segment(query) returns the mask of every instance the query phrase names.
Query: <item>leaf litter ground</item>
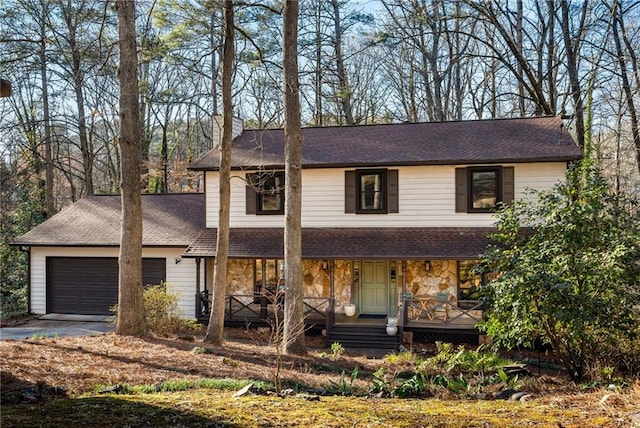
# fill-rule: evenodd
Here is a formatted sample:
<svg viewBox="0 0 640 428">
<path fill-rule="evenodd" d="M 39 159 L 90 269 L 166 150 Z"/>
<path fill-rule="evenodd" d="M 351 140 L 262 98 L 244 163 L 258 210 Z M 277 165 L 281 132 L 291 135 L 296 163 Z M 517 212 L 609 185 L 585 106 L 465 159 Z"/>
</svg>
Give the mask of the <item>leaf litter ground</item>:
<svg viewBox="0 0 640 428">
<path fill-rule="evenodd" d="M 244 397 L 233 402 L 232 391 L 208 391 L 204 396 L 196 391 L 122 396 L 104 408 L 105 414 L 113 413 L 112 423 L 136 425 L 142 421 L 131 420 L 128 413 L 118 420 L 112 410 L 114 405 L 140 406 L 140 401 L 162 403 L 161 407 L 177 410 L 162 415 L 165 426 L 186 423 L 196 426 L 298 426 L 413 426 L 631 426 L 640 408 L 640 382 L 623 389 L 610 390 L 606 388 L 583 390 L 558 373 L 546 372 L 535 384 L 530 401 L 525 403 L 490 400 L 469 400 L 444 391 L 438 396 L 422 400 L 376 399 L 361 397 L 324 397 L 317 403 L 302 399 L 304 412 L 296 414 L 292 409 L 299 409 L 298 397 L 284 400 L 272 397 Z M 113 334 L 89 337 L 53 338 L 34 338 L 21 341 L 0 341 L 0 391 L 2 395 L 2 427 L 21 421 L 28 424 L 31 410 L 36 415 L 51 414 L 50 426 L 61 425 L 74 418 L 66 410 L 57 423 L 55 400 L 43 400 L 35 403 L 13 402 L 8 398 L 29 389 L 64 390 L 70 399 L 111 400 L 96 391 L 109 385 L 153 385 L 175 380 L 197 381 L 206 378 L 224 378 L 269 382 L 273 382 L 276 359 L 275 351 L 260 334 L 239 329 L 226 329 L 227 339 L 223 347 L 212 347 L 203 343 L 200 336 L 161 337 L 152 335 L 144 338 L 121 337 Z M 286 385 L 321 390 L 331 383 L 338 384 L 358 366 L 360 374 L 354 385 L 364 391 L 370 384 L 370 377 L 379 367 L 388 364 L 380 353 L 348 352 L 336 358 L 328 358 L 330 351 L 324 348 L 324 339 L 319 337 L 307 337 L 308 356 L 284 356 L 281 375 Z M 176 420 L 177 414 L 192 414 L 199 415 L 197 420 Z M 413 368 L 407 363 L 407 371 Z"/>
</svg>

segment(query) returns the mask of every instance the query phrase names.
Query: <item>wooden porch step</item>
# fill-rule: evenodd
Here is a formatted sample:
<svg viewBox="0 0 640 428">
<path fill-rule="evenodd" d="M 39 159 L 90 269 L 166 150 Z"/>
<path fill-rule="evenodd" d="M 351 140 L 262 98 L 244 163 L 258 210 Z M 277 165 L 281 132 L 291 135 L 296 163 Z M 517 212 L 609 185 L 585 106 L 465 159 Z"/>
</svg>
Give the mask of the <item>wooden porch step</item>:
<svg viewBox="0 0 640 428">
<path fill-rule="evenodd" d="M 402 336 L 399 334 L 392 336 L 387 335 L 385 325 L 357 325 L 359 324 L 343 325 L 338 324 L 333 326 L 327 339 L 328 344 L 339 343 L 345 348 L 360 348 L 387 349 L 391 350 L 398 349 L 402 342 Z"/>
</svg>

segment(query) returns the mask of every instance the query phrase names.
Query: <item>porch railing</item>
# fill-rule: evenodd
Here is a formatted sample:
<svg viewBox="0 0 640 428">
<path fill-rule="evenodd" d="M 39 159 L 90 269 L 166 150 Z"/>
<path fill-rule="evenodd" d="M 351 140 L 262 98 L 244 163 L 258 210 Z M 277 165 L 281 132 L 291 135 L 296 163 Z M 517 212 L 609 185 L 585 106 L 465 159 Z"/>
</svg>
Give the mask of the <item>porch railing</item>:
<svg viewBox="0 0 640 428">
<path fill-rule="evenodd" d="M 250 294 L 235 294 L 225 296 L 225 320 L 260 321 L 274 320 L 274 311 L 282 311 L 284 302 L 280 299 L 270 299 L 265 296 Z M 310 324 L 314 321 L 321 321 L 328 325 L 332 322 L 331 317 L 333 314 L 333 302 L 331 298 L 321 297 L 303 297 L 303 309 L 305 317 L 305 323 Z M 208 317 L 211 309 L 212 294 L 204 291 L 195 295 L 196 307 L 196 319 L 202 319 Z"/>
<path fill-rule="evenodd" d="M 473 300 L 443 301 L 437 300 L 435 296 L 424 296 L 420 297 L 408 295 L 402 297 L 402 306 L 401 304 L 403 326 L 412 325 L 429 324 L 462 325 L 475 326 L 478 322 L 482 321 L 482 313 L 484 306 L 484 302 L 480 300 Z"/>
</svg>

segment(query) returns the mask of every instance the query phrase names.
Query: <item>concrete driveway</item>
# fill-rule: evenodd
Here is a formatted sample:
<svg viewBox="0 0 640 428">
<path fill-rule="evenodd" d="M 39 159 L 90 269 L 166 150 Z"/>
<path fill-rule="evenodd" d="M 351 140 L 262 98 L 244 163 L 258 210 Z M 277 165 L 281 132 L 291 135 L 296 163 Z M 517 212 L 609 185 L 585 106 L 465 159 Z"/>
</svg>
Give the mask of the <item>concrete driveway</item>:
<svg viewBox="0 0 640 428">
<path fill-rule="evenodd" d="M 29 320 L 24 323 L 12 326 L 8 326 L 0 328 L 0 340 L 21 340 L 34 338 L 53 337 L 82 336 L 89 336 L 100 335 L 114 330 L 114 324 L 107 321 L 105 317 L 100 318 L 62 317 L 49 316 L 44 318 L 34 319 Z"/>
</svg>

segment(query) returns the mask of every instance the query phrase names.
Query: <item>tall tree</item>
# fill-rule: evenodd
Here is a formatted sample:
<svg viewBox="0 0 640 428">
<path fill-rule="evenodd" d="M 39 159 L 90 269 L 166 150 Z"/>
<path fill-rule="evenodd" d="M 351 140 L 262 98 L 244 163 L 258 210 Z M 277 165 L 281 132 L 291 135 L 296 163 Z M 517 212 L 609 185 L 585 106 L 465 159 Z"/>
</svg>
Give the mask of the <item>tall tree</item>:
<svg viewBox="0 0 640 428">
<path fill-rule="evenodd" d="M 588 2 L 583 3 L 579 16 L 579 24 L 572 34 L 570 16 L 576 15 L 574 10 L 570 15 L 570 7 L 567 0 L 560 1 L 561 9 L 561 26 L 564 43 L 567 72 L 569 77 L 570 88 L 570 92 L 573 102 L 575 121 L 575 132 L 578 145 L 583 149 L 585 145 L 585 134 L 583 92 L 580 81 L 579 72 L 579 57 L 580 47 L 583 42 L 582 38 L 585 27 L 585 22 L 588 11 Z"/>
<path fill-rule="evenodd" d="M 218 150 L 220 154 L 218 223 L 213 288 L 213 297 L 209 323 L 204 341 L 218 345 L 222 344 L 223 337 L 227 276 L 227 266 L 229 247 L 230 207 L 231 190 L 230 185 L 231 160 L 233 123 L 231 90 L 234 58 L 234 5 L 232 0 L 224 0 L 224 38 L 222 68 L 222 85 L 223 123 L 222 138 L 218 145 Z"/>
<path fill-rule="evenodd" d="M 516 18 L 516 24 L 512 20 L 512 16 L 522 14 L 509 9 L 509 4 L 497 2 L 487 2 L 471 0 L 465 0 L 466 5 L 476 14 L 474 18 L 486 22 L 485 31 L 478 39 L 489 51 L 483 55 L 492 56 L 505 67 L 515 81 L 517 88 L 516 110 L 521 116 L 523 104 L 521 100 L 524 96 L 531 106 L 528 110 L 533 109 L 533 113 L 540 115 L 552 115 L 556 113 L 556 106 L 552 105 L 543 85 L 543 73 L 554 73 L 554 70 L 541 70 L 527 54 L 534 49 L 540 50 L 547 49 L 545 37 L 535 25 L 530 26 L 539 34 L 532 34 L 523 28 L 524 20 Z M 530 44 L 538 44 L 536 48 L 529 46 L 525 50 L 524 43 L 525 35 Z M 547 11 L 547 15 L 553 15 L 555 9 Z M 518 6 L 522 8 L 522 2 L 518 2 Z M 547 28 L 547 24 L 539 26 Z M 558 85 L 558 80 L 553 84 Z"/>
<path fill-rule="evenodd" d="M 122 195 L 121 232 L 119 262 L 119 285 L 116 333 L 122 335 L 143 335 L 147 333 L 147 327 L 144 310 L 142 278 L 142 214 L 140 184 L 140 127 L 138 78 L 137 74 L 138 66 L 136 45 L 135 14 L 136 5 L 134 0 L 117 0 L 119 60 L 118 78 L 119 82 L 119 105 L 120 127 L 119 145 L 121 153 L 121 189 Z"/>
<path fill-rule="evenodd" d="M 77 2 L 58 0 L 57 8 L 64 25 L 59 26 L 53 25 L 59 45 L 61 56 L 67 60 L 59 64 L 65 71 L 66 77 L 72 83 L 75 99 L 76 111 L 73 116 L 77 122 L 77 134 L 80 144 L 85 191 L 84 195 L 90 195 L 94 193 L 94 184 L 93 177 L 95 153 L 89 142 L 87 131 L 87 121 L 85 95 L 85 75 L 87 66 L 91 63 L 90 49 L 85 43 L 96 47 L 95 40 L 82 40 L 82 26 L 86 24 L 97 15 L 96 5 L 85 0 Z"/>
<path fill-rule="evenodd" d="M 299 9 L 297 0 L 286 0 L 283 9 L 283 63 L 285 122 L 284 130 L 285 138 L 285 229 L 284 233 L 285 291 L 284 325 L 283 340 L 286 354 L 306 354 L 304 331 L 304 318 L 303 303 L 304 295 L 302 269 L 302 224 L 301 220 L 302 172 L 302 144 L 300 102 L 299 95 L 297 39 L 298 31 L 298 13 Z"/>
<path fill-rule="evenodd" d="M 336 71 L 338 82 L 338 86 L 337 97 L 341 112 L 344 117 L 346 125 L 353 125 L 354 121 L 351 102 L 352 94 L 345 66 L 345 62 L 343 50 L 343 31 L 344 31 L 340 17 L 340 6 L 337 0 L 331 0 L 333 12 L 334 26 L 334 45 L 336 65 Z"/>
<path fill-rule="evenodd" d="M 53 195 L 53 171 L 52 148 L 52 137 L 49 105 L 48 82 L 47 40 L 46 33 L 47 30 L 45 18 L 48 14 L 48 2 L 42 1 L 41 8 L 42 18 L 39 19 L 40 35 L 39 46 L 40 72 L 42 84 L 42 100 L 44 131 L 45 159 L 45 204 L 44 204 L 46 215 L 49 217 L 56 213 Z"/>
<path fill-rule="evenodd" d="M 640 90 L 640 63 L 636 51 L 637 47 L 630 40 L 627 33 L 624 20 L 624 15 L 622 2 L 614 0 L 610 7 L 612 19 L 613 37 L 616 49 L 616 57 L 620 72 L 621 85 L 624 92 L 627 109 L 630 122 L 630 126 L 636 153 L 636 159 L 638 171 L 640 171 L 640 113 L 636 107 L 637 99 L 637 91 Z M 629 78 L 629 73 L 627 61 L 630 63 L 632 79 Z"/>
</svg>

